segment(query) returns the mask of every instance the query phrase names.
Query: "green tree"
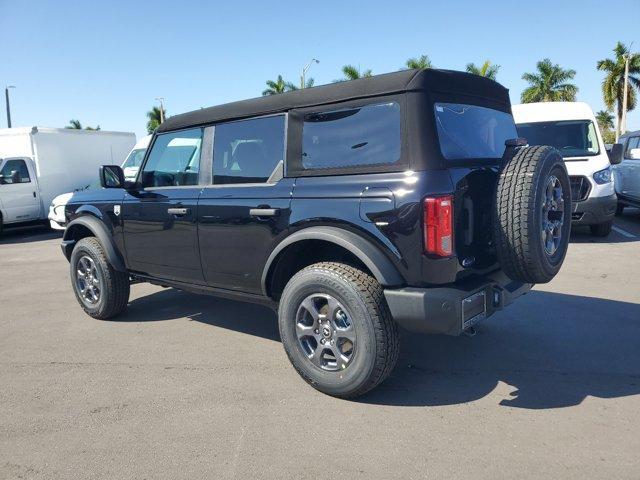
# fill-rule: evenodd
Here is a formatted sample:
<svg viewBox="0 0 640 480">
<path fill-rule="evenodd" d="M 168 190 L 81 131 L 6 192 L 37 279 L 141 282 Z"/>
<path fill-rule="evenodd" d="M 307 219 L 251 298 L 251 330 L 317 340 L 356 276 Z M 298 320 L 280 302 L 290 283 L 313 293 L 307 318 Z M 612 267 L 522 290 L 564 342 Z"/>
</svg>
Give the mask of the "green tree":
<svg viewBox="0 0 640 480">
<path fill-rule="evenodd" d="M 617 125 L 616 129 L 620 128 L 621 123 L 623 106 L 624 86 L 625 56 L 629 55 L 629 80 L 627 94 L 627 111 L 631 111 L 635 108 L 637 101 L 637 96 L 636 89 L 640 89 L 640 53 L 631 54 L 627 46 L 618 41 L 613 51 L 616 58 L 612 59 L 605 59 L 597 62 L 597 69 L 607 73 L 602 83 L 602 88 L 604 103 L 609 110 L 616 108 Z"/>
<path fill-rule="evenodd" d="M 541 61 L 537 62 L 537 73 L 526 73 L 521 77 L 531 85 L 522 92 L 521 99 L 522 103 L 562 101 L 575 101 L 578 90 L 577 86 L 568 82 L 575 77 L 576 71 L 571 69 L 566 70 L 562 68 L 557 64 L 553 64 L 550 59 L 546 58 Z"/>
<path fill-rule="evenodd" d="M 342 71 L 344 78 L 338 81 L 356 80 L 360 78 L 371 77 L 373 72 L 369 69 L 363 71 L 358 67 L 351 65 L 346 65 L 342 67 Z"/>
<path fill-rule="evenodd" d="M 600 128 L 603 133 L 608 130 L 614 130 L 614 118 L 610 111 L 601 110 L 596 113 L 597 122 Z"/>
<path fill-rule="evenodd" d="M 473 63 L 466 64 L 466 71 L 473 74 L 489 78 L 495 80 L 500 67 L 499 65 L 492 64 L 490 60 L 486 60 L 481 66 L 478 66 Z"/>
<path fill-rule="evenodd" d="M 263 96 L 272 95 L 283 93 L 287 91 L 297 90 L 297 88 L 294 84 L 283 79 L 282 75 L 278 75 L 277 80 L 267 80 L 266 83 L 267 87 L 262 93 Z M 309 80 L 313 81 L 312 79 Z"/>
<path fill-rule="evenodd" d="M 166 120 L 166 109 L 162 109 L 162 114 L 159 106 L 153 106 L 151 110 L 146 113 L 148 119 L 147 124 L 147 130 L 150 135 L 158 128 L 158 126 L 162 123 L 162 119 L 165 118 Z"/>
<path fill-rule="evenodd" d="M 408 59 L 405 64 L 407 69 L 425 69 L 434 68 L 428 56 L 426 55 L 421 55 L 420 57 Z"/>
<path fill-rule="evenodd" d="M 73 119 L 69 121 L 69 125 L 64 128 L 68 129 L 75 129 L 80 130 L 83 128 L 80 121 L 76 119 Z M 87 126 L 85 130 L 95 131 L 99 131 L 101 129 L 99 125 L 95 127 L 91 127 Z"/>
</svg>

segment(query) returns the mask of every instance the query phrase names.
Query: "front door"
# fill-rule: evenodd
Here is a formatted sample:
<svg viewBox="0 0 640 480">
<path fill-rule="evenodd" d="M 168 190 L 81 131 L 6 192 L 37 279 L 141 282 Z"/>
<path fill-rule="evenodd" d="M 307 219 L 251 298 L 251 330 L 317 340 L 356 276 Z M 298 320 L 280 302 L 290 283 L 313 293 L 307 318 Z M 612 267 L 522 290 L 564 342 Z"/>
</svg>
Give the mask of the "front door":
<svg viewBox="0 0 640 480">
<path fill-rule="evenodd" d="M 197 205 L 203 182 L 200 176 L 200 165 L 203 135 L 203 128 L 195 128 L 157 135 L 137 180 L 138 187 L 128 192 L 122 204 L 122 215 L 125 249 L 130 269 L 159 278 L 195 283 L 203 283 L 203 276 L 199 256 L 197 230 Z"/>
<path fill-rule="evenodd" d="M 32 162 L 30 159 L 14 158 L 5 160 L 0 167 L 0 196 L 4 214 L 3 223 L 24 222 L 38 219 L 40 215 L 40 201 L 37 186 L 35 173 L 32 167 Z"/>
<path fill-rule="evenodd" d="M 207 284 L 214 287 L 261 294 L 261 279 L 263 268 L 270 253 L 283 236 L 288 226 L 293 179 L 283 178 L 286 120 L 284 115 L 270 116 L 215 125 L 213 164 L 213 185 L 206 187 L 201 194 L 198 206 L 199 240 L 202 266 Z"/>
</svg>

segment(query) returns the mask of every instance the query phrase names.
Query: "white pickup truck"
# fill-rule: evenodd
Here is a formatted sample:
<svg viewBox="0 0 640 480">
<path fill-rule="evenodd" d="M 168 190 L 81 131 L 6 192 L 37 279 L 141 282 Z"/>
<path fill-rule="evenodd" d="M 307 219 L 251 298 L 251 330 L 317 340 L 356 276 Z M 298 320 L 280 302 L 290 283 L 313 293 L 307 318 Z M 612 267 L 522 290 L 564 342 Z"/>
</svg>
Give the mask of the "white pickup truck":
<svg viewBox="0 0 640 480">
<path fill-rule="evenodd" d="M 0 129 L 0 233 L 4 227 L 43 222 L 47 220 L 48 208 L 53 198 L 63 193 L 82 188 L 97 180 L 99 166 L 108 163 L 119 163 L 127 154 L 135 143 L 135 133 L 94 131 L 33 127 Z"/>
</svg>

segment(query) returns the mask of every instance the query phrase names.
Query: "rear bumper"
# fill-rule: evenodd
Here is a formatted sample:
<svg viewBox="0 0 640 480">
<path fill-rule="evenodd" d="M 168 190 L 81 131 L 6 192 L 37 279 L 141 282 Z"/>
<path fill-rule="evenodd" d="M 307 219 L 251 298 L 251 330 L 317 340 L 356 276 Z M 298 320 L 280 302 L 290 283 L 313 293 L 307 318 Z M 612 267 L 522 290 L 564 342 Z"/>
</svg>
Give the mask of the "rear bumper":
<svg viewBox="0 0 640 480">
<path fill-rule="evenodd" d="M 572 225 L 593 225 L 606 222 L 614 219 L 617 202 L 617 197 L 615 193 L 611 195 L 600 197 L 590 197 L 581 202 L 577 202 L 572 205 Z"/>
<path fill-rule="evenodd" d="M 448 287 L 387 289 L 384 293 L 392 316 L 397 323 L 406 329 L 415 332 L 454 335 L 458 335 L 467 328 L 488 317 L 531 289 L 533 285 L 510 280 L 501 270 L 491 274 Z"/>
</svg>

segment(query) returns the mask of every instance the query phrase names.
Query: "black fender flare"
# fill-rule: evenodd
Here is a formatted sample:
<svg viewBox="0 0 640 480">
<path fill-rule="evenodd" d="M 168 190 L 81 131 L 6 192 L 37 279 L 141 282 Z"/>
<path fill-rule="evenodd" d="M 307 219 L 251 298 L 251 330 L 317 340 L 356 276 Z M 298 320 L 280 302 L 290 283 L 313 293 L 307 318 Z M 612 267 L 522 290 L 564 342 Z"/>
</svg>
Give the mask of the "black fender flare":
<svg viewBox="0 0 640 480">
<path fill-rule="evenodd" d="M 380 248 L 361 236 L 351 231 L 336 227 L 322 226 L 315 226 L 299 230 L 282 240 L 273 250 L 269 256 L 264 267 L 261 280 L 263 294 L 268 296 L 267 280 L 276 259 L 284 249 L 298 242 L 306 240 L 320 240 L 333 243 L 346 249 L 358 258 L 371 272 L 379 283 L 386 287 L 405 285 L 405 280 L 390 259 L 382 252 Z"/>
<path fill-rule="evenodd" d="M 107 227 L 100 219 L 92 215 L 83 215 L 71 221 L 67 226 L 64 233 L 62 244 L 63 251 L 68 260 L 70 259 L 72 250 L 77 240 L 73 237 L 74 226 L 81 226 L 87 228 L 98 240 L 104 249 L 107 258 L 109 262 L 115 270 L 125 272 L 126 268 L 122 257 L 116 248 L 113 241 L 112 236 Z"/>
</svg>

